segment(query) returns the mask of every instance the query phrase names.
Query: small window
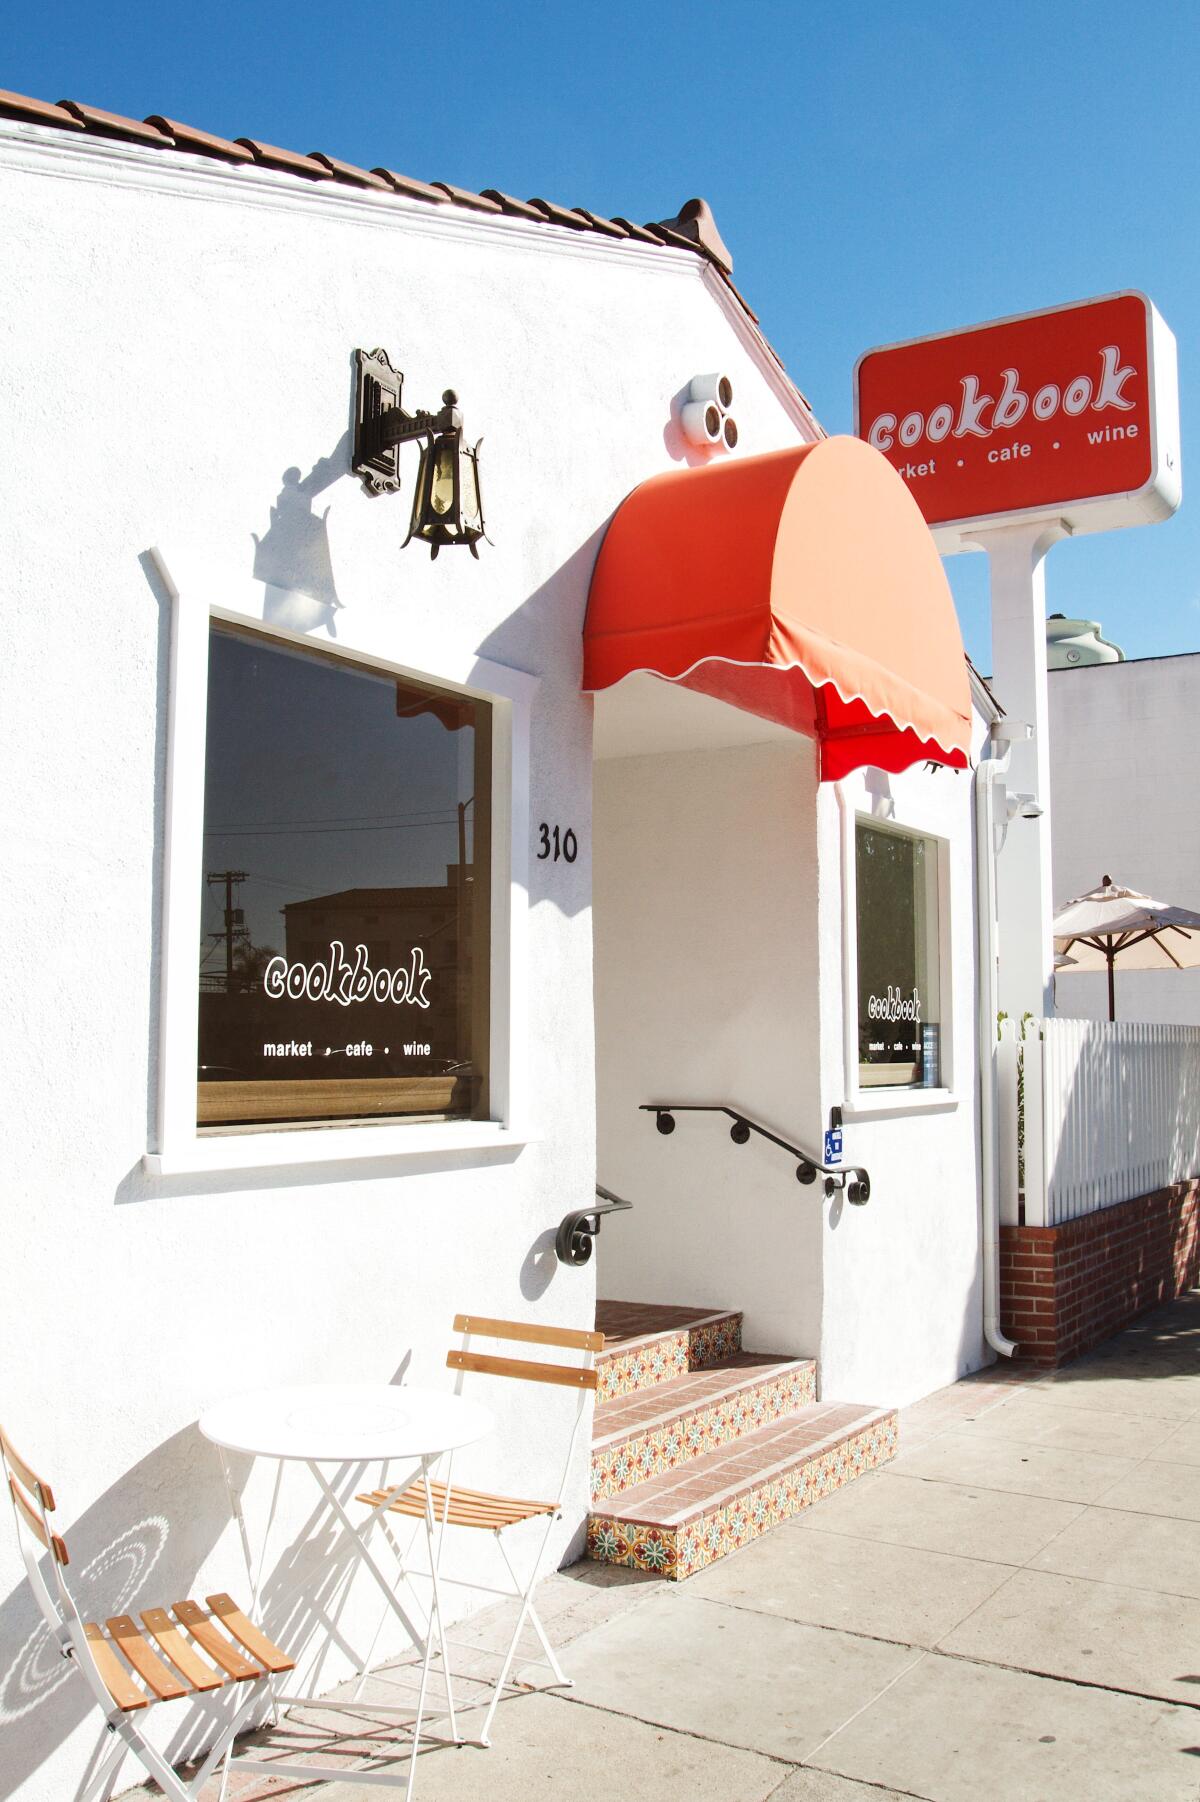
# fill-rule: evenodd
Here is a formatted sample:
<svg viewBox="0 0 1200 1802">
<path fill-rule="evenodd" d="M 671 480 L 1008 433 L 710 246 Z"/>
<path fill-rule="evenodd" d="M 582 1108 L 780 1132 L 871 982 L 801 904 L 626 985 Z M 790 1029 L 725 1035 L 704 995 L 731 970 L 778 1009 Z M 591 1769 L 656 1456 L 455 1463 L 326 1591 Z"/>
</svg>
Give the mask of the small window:
<svg viewBox="0 0 1200 1802">
<path fill-rule="evenodd" d="M 938 841 L 860 821 L 856 828 L 856 857 L 859 1089 L 938 1087 L 942 1084 L 941 1053 Z"/>
<path fill-rule="evenodd" d="M 198 1126 L 219 1129 L 400 1118 L 487 1118 L 490 970 L 491 704 L 214 622 L 210 639 L 199 992 Z"/>
</svg>

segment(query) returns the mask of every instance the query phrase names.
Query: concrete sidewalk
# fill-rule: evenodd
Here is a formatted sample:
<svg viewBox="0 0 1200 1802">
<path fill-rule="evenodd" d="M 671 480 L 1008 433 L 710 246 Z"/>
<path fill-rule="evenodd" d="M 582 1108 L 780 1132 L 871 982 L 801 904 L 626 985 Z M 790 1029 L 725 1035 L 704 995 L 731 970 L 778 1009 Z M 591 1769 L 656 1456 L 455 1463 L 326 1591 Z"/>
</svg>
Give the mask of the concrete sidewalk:
<svg viewBox="0 0 1200 1802">
<path fill-rule="evenodd" d="M 883 1802 L 894 1796 L 961 1802 L 1198 1802 L 1200 1783 L 1200 1290 L 1063 1370 L 1041 1375 L 995 1367 L 903 1412 L 899 1458 L 681 1586 L 583 1562 L 542 1586 L 543 1615 L 576 1685 L 572 1691 L 515 1696 L 499 1708 L 490 1749 L 435 1747 L 420 1757 L 419 1802 L 532 1802 Z M 319 1802 L 367 1802 L 384 1793 L 348 1780 L 305 1790 L 288 1781 L 230 1784 L 230 1798 L 311 1796 Z M 502 1643 L 503 1617 L 493 1609 L 458 1631 L 475 1646 Z"/>
</svg>

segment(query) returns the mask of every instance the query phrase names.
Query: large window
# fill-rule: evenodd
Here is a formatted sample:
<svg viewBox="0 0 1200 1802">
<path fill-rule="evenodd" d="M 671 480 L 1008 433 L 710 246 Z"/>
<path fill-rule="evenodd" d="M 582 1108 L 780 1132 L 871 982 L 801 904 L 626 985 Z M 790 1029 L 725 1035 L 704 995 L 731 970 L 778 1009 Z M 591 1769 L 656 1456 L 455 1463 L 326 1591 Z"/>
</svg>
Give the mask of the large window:
<svg viewBox="0 0 1200 1802">
<path fill-rule="evenodd" d="M 860 1089 L 935 1087 L 941 1086 L 939 896 L 938 841 L 859 820 L 856 827 L 856 855 L 859 1081 Z"/>
<path fill-rule="evenodd" d="M 210 635 L 199 1010 L 198 1125 L 219 1128 L 407 1117 L 487 1118 L 489 1030 L 491 710 L 489 703 L 216 623 Z"/>
</svg>

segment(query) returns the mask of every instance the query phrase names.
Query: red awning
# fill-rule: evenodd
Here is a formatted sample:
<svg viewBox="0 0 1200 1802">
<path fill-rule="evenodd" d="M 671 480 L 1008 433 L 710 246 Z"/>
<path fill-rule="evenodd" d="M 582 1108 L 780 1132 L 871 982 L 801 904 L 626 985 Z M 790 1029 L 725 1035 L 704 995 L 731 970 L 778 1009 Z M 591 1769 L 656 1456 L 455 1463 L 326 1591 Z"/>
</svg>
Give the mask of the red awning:
<svg viewBox="0 0 1200 1802">
<path fill-rule="evenodd" d="M 599 692 L 635 672 L 651 672 L 818 739 L 822 779 L 832 780 L 868 763 L 896 773 L 924 759 L 963 769 L 969 762 L 971 715 L 967 668 L 953 600 L 932 537 L 904 482 L 881 454 L 855 438 L 841 437 L 654 477 L 632 492 L 617 510 L 603 542 L 591 583 L 585 631 L 584 689 Z"/>
</svg>

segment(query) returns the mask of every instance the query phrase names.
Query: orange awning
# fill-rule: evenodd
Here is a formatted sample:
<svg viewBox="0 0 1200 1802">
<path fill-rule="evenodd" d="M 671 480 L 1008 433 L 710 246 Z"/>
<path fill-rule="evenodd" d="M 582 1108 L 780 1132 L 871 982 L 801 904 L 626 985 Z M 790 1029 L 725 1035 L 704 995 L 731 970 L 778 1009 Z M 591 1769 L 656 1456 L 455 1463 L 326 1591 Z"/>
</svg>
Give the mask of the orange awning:
<svg viewBox="0 0 1200 1802">
<path fill-rule="evenodd" d="M 969 762 L 971 714 L 966 663 L 953 600 L 931 535 L 904 482 L 881 453 L 855 438 L 839 437 L 754 457 L 735 458 L 652 478 L 628 495 L 611 522 L 593 573 L 585 628 L 584 689 L 599 692 L 635 672 L 651 672 L 818 739 L 822 779 L 832 780 L 868 763 L 896 773 L 924 759 L 963 769 Z"/>
</svg>

